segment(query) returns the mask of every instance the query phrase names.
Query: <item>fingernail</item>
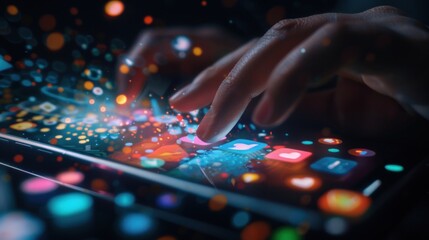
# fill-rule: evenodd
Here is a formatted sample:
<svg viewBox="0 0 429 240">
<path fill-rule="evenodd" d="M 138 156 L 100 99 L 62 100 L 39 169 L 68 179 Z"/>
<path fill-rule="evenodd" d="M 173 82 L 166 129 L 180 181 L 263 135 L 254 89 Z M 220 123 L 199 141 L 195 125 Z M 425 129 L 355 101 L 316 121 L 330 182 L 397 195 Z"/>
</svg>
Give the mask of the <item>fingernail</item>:
<svg viewBox="0 0 429 240">
<path fill-rule="evenodd" d="M 187 86 L 183 88 L 177 92 L 172 96 L 169 99 L 170 102 L 174 102 L 179 100 L 187 94 L 188 86 Z"/>
<path fill-rule="evenodd" d="M 275 103 L 272 97 L 268 95 L 265 95 L 259 104 L 255 111 L 254 120 L 257 123 L 263 125 L 268 125 L 272 123 L 273 119 L 274 107 L 274 103 Z"/>
</svg>

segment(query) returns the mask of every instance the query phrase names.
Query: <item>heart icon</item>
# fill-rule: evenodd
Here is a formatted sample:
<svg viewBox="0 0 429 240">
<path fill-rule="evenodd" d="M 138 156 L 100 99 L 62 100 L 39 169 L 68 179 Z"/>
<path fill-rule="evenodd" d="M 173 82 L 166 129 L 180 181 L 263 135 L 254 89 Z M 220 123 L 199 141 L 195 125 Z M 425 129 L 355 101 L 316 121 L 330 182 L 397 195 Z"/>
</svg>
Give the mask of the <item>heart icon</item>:
<svg viewBox="0 0 429 240">
<path fill-rule="evenodd" d="M 291 152 L 289 153 L 280 153 L 279 156 L 283 158 L 290 159 L 298 159 L 301 155 L 300 153 L 296 152 Z"/>
<path fill-rule="evenodd" d="M 299 188 L 308 189 L 312 187 L 315 184 L 315 180 L 313 178 L 309 177 L 305 177 L 301 178 L 293 178 L 290 180 L 292 185 L 293 185 Z"/>
</svg>

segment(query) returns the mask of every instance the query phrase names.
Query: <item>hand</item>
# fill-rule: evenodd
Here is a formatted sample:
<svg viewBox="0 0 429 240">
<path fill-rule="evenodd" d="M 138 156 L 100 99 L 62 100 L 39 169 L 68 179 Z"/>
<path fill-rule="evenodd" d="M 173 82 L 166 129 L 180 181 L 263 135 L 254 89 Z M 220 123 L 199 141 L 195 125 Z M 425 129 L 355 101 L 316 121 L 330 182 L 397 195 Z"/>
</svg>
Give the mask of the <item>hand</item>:
<svg viewBox="0 0 429 240">
<path fill-rule="evenodd" d="M 199 126 L 197 134 L 204 141 L 215 141 L 226 135 L 237 122 L 251 100 L 262 93 L 264 94 L 253 112 L 253 122 L 265 127 L 277 126 L 286 120 L 295 109 L 302 119 L 339 126 L 341 130 L 362 136 L 379 136 L 407 124 L 416 117 L 406 109 L 417 112 L 429 120 L 429 31 L 427 27 L 413 19 L 403 16 L 397 9 L 390 7 L 379 7 L 357 14 L 341 14 L 333 13 L 318 15 L 297 19 L 283 20 L 276 24 L 263 36 L 257 41 L 251 42 L 225 57 L 199 74 L 193 82 L 177 93 L 169 101 L 177 110 L 188 111 L 211 104 L 211 108 Z M 307 93 L 308 86 L 322 82 L 336 75 L 339 80 L 334 88 L 319 92 Z"/>
<path fill-rule="evenodd" d="M 240 42 L 238 38 L 217 27 L 200 27 L 198 28 L 180 28 L 158 29 L 143 31 L 129 51 L 121 60 L 118 64 L 116 80 L 119 94 L 125 94 L 131 100 L 135 99 L 142 91 L 145 83 L 150 74 L 167 74 L 171 73 L 187 75 L 194 75 L 215 61 L 220 57 L 238 46 Z M 181 36 L 190 41 L 189 49 L 179 51 L 172 46 L 174 40 L 179 36 Z M 193 53 L 193 47 L 199 47 L 203 52 L 198 56 Z"/>
</svg>

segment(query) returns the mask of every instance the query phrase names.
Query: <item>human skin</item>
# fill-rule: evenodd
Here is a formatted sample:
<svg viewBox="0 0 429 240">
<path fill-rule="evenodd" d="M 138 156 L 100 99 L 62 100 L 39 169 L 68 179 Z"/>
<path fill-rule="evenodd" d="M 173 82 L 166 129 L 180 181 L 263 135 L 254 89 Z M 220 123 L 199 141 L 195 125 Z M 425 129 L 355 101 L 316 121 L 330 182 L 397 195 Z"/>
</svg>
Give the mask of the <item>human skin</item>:
<svg viewBox="0 0 429 240">
<path fill-rule="evenodd" d="M 418 118 L 429 118 L 429 30 L 425 25 L 403 15 L 399 10 L 392 7 L 382 6 L 355 14 L 330 13 L 295 19 L 288 19 L 278 22 L 260 38 L 249 42 L 228 54 L 201 72 L 193 81 L 170 98 L 171 105 L 177 110 L 186 112 L 210 105 L 210 110 L 200 123 L 197 134 L 202 140 L 209 142 L 216 141 L 228 134 L 253 99 L 261 97 L 253 111 L 252 121 L 263 127 L 272 127 L 280 125 L 294 113 L 302 119 L 336 126 L 342 131 L 360 136 L 377 137 L 412 123 Z M 324 91 L 308 92 L 309 86 L 322 83 L 334 76 L 338 78 L 336 86 Z"/>
</svg>

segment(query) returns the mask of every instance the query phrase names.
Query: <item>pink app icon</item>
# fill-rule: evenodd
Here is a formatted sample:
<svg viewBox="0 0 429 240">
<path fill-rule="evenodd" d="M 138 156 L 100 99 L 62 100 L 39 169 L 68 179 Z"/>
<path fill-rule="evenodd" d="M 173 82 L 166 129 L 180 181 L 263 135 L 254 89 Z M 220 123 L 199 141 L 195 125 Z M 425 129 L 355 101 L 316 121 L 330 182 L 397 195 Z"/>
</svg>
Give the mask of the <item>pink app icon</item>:
<svg viewBox="0 0 429 240">
<path fill-rule="evenodd" d="M 310 152 L 303 151 L 289 148 L 280 148 L 266 155 L 265 158 L 271 160 L 277 160 L 290 163 L 297 163 L 302 161 L 306 159 L 313 154 Z"/>
</svg>

